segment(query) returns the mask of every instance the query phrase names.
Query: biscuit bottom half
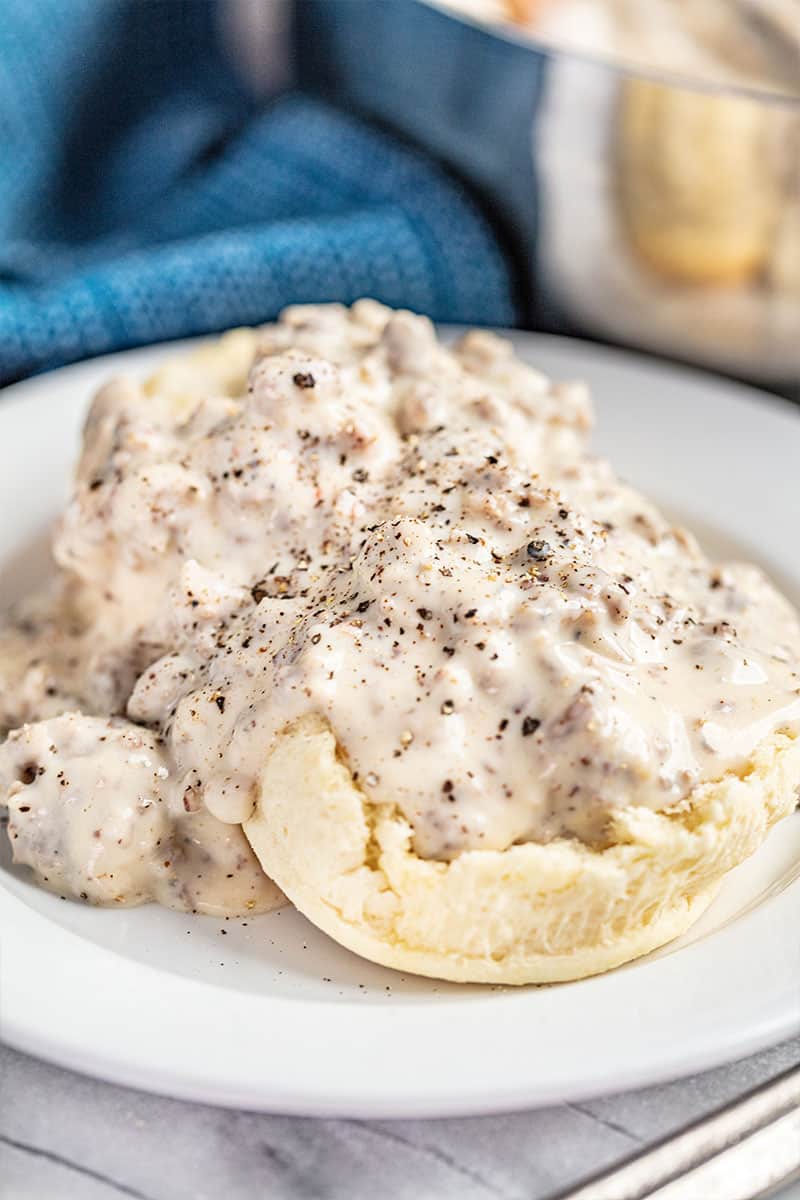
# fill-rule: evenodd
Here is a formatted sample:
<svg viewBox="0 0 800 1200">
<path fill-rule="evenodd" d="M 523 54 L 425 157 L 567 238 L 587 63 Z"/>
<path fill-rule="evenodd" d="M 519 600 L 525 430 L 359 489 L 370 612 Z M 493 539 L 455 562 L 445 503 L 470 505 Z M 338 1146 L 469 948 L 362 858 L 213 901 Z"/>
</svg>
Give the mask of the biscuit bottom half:
<svg viewBox="0 0 800 1200">
<path fill-rule="evenodd" d="M 420 858 L 412 848 L 412 828 L 396 810 L 370 801 L 354 782 L 330 727 L 318 716 L 305 716 L 283 731 L 263 770 L 259 802 L 244 830 L 263 867 L 302 913 L 340 944 L 368 959 L 402 971 L 455 981 L 518 984 L 564 981 L 600 973 L 645 954 L 682 934 L 705 911 L 725 874 L 759 848 L 773 823 L 793 810 L 800 771 L 800 741 L 779 733 L 762 742 L 742 770 L 696 788 L 681 813 L 665 814 L 641 807 L 618 810 L 613 819 L 613 845 L 599 851 L 573 840 L 515 845 L 504 851 L 468 851 L 448 863 Z"/>
</svg>

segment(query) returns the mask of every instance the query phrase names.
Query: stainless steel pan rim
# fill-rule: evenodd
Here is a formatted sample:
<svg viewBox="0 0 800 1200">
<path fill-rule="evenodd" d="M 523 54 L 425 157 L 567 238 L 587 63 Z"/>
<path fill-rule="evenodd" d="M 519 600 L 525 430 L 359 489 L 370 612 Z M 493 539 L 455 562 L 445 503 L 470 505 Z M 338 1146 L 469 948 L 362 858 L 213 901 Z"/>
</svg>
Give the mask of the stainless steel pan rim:
<svg viewBox="0 0 800 1200">
<path fill-rule="evenodd" d="M 746 98 L 768 106 L 800 113 L 800 97 L 751 85 L 718 82 L 703 80 L 673 70 L 659 69 L 645 70 L 603 54 L 554 46 L 537 38 L 534 33 L 525 30 L 508 21 L 493 22 L 480 19 L 461 12 L 446 0 L 415 0 L 415 2 L 435 10 L 459 24 L 469 26 L 499 40 L 530 50 L 534 54 L 554 61 L 569 60 L 605 69 L 624 79 L 635 79 L 661 83 L 681 90 L 725 96 Z"/>
</svg>

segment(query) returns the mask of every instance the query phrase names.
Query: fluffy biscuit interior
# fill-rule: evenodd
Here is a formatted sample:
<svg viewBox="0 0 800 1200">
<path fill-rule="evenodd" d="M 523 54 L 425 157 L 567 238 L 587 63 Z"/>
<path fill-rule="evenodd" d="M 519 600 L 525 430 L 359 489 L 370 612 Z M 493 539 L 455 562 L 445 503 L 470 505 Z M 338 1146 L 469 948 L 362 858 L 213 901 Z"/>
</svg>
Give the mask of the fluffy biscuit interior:
<svg viewBox="0 0 800 1200">
<path fill-rule="evenodd" d="M 684 812 L 664 815 L 638 806 L 614 814 L 614 845 L 599 851 L 565 838 L 545 845 L 526 843 L 501 851 L 467 851 L 449 863 L 422 859 L 412 851 L 412 829 L 399 813 L 370 800 L 354 782 L 330 728 L 318 717 L 308 715 L 284 731 L 263 770 L 259 803 L 243 830 L 266 871 L 313 922 L 348 948 L 386 966 L 453 980 L 517 984 L 573 979 L 601 972 L 645 953 L 683 933 L 710 903 L 722 877 L 760 845 L 772 824 L 791 810 L 800 758 L 800 743 L 780 734 L 763 743 L 741 771 L 697 788 Z"/>
</svg>

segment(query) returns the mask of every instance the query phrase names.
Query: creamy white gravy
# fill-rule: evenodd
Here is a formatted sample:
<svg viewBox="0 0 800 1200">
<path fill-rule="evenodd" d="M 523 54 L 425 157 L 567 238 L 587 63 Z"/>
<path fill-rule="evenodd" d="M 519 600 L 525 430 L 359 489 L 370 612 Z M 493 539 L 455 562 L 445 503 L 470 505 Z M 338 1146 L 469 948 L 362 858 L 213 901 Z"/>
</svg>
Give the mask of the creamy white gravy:
<svg viewBox="0 0 800 1200">
<path fill-rule="evenodd" d="M 32 669 L 20 655 L 20 720 L 45 717 L 13 733 L 0 754 L 15 854 L 51 886 L 99 902 L 131 902 L 151 897 L 172 905 L 221 912 L 265 907 L 276 901 L 238 826 L 252 813 L 262 766 L 279 731 L 304 712 L 326 716 L 364 793 L 408 817 L 420 855 L 448 860 L 465 850 L 568 836 L 603 845 L 612 809 L 631 804 L 674 811 L 696 785 L 740 766 L 762 738 L 800 722 L 800 631 L 794 611 L 755 566 L 711 564 L 693 540 L 585 450 L 591 410 L 581 385 L 553 385 L 489 333 L 473 331 L 451 349 L 440 346 L 428 321 L 365 301 L 353 306 L 295 307 L 264 332 L 246 395 L 202 398 L 181 411 L 125 382 L 112 383 L 94 402 L 71 504 L 55 542 L 55 553 L 83 613 L 78 664 L 65 671 L 58 643 Z M 37 705 L 30 670 L 56 690 Z M 47 615 L 45 641 L 58 642 L 59 616 Z"/>
</svg>

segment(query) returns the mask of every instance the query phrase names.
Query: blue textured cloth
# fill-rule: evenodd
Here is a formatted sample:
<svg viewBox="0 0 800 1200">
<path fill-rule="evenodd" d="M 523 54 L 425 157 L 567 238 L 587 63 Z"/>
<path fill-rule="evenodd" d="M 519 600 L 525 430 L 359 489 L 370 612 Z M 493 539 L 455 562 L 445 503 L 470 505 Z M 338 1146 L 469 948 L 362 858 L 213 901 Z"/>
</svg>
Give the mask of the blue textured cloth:
<svg viewBox="0 0 800 1200">
<path fill-rule="evenodd" d="M 465 191 L 425 157 L 331 107 L 295 92 L 259 108 L 240 84 L 220 45 L 218 7 L 208 0 L 3 0 L 0 27 L 0 383 L 43 368 L 124 347 L 271 319 L 287 302 L 355 299 L 363 294 L 429 313 L 434 319 L 510 325 L 515 315 L 508 270 L 490 227 Z"/>
</svg>

